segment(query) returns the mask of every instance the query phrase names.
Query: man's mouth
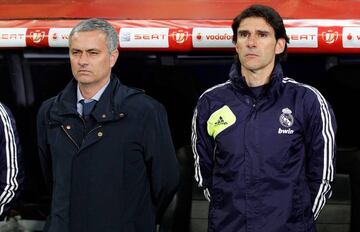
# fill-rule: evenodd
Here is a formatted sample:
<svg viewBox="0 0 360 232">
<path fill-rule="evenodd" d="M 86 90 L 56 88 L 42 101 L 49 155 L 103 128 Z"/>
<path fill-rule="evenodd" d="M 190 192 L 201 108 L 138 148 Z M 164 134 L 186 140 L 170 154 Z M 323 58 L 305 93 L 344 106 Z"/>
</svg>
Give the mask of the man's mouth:
<svg viewBox="0 0 360 232">
<path fill-rule="evenodd" d="M 253 53 L 249 53 L 244 56 L 251 58 L 252 57 L 257 57 L 258 55 Z"/>
<path fill-rule="evenodd" d="M 90 71 L 88 70 L 79 70 L 78 73 L 90 73 Z"/>
</svg>

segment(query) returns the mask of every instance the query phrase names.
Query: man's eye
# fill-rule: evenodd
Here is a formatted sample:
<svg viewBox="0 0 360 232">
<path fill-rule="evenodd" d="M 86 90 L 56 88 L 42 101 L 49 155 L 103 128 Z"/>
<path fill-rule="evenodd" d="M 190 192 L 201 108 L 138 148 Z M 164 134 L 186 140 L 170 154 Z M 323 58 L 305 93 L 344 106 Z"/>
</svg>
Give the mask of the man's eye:
<svg viewBox="0 0 360 232">
<path fill-rule="evenodd" d="M 238 33 L 239 37 L 243 37 L 244 38 L 248 36 L 248 33 L 246 32 L 240 32 Z"/>
<path fill-rule="evenodd" d="M 98 54 L 99 53 L 95 51 L 91 51 L 90 53 L 89 51 L 89 55 L 90 55 L 94 56 Z"/>
<path fill-rule="evenodd" d="M 259 37 L 263 38 L 267 37 L 268 34 L 266 33 L 259 33 Z"/>
</svg>

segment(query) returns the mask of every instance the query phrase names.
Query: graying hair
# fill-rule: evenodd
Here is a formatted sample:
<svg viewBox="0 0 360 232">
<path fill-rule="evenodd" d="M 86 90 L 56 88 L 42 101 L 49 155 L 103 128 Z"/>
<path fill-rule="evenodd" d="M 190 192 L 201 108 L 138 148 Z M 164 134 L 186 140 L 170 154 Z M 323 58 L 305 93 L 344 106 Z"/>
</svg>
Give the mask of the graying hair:
<svg viewBox="0 0 360 232">
<path fill-rule="evenodd" d="M 105 33 L 106 35 L 106 39 L 107 47 L 110 53 L 116 49 L 117 49 L 118 45 L 118 35 L 114 28 L 111 24 L 106 21 L 102 19 L 93 18 L 91 19 L 83 20 L 78 23 L 71 31 L 69 37 L 69 46 L 70 48 L 72 36 L 77 32 L 92 31 L 99 30 Z"/>
</svg>

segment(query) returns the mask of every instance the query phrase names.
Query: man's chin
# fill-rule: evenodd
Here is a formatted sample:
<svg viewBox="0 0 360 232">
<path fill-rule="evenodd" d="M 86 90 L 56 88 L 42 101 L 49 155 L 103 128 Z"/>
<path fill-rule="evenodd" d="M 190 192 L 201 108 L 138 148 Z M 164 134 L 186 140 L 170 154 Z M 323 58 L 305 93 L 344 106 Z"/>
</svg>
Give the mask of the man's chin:
<svg viewBox="0 0 360 232">
<path fill-rule="evenodd" d="M 260 65 L 256 64 L 248 64 L 243 66 L 245 67 L 245 68 L 250 71 L 254 71 L 259 69 L 260 67 Z"/>
<path fill-rule="evenodd" d="M 91 73 L 82 73 L 80 74 L 78 73 L 75 78 L 77 81 L 82 82 L 86 82 L 90 81 L 89 82 L 94 78 L 91 77 L 93 76 L 89 74 Z"/>
</svg>

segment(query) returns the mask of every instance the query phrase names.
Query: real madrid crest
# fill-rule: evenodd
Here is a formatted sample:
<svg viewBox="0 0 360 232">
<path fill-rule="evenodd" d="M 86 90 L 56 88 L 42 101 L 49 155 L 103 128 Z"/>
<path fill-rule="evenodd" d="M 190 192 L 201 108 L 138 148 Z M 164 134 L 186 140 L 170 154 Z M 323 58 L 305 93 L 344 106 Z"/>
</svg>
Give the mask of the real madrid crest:
<svg viewBox="0 0 360 232">
<path fill-rule="evenodd" d="M 287 128 L 292 126 L 294 122 L 294 118 L 292 114 L 292 111 L 288 108 L 284 108 L 283 110 L 282 108 L 282 113 L 279 118 L 280 124 L 285 127 L 287 127 Z"/>
</svg>

